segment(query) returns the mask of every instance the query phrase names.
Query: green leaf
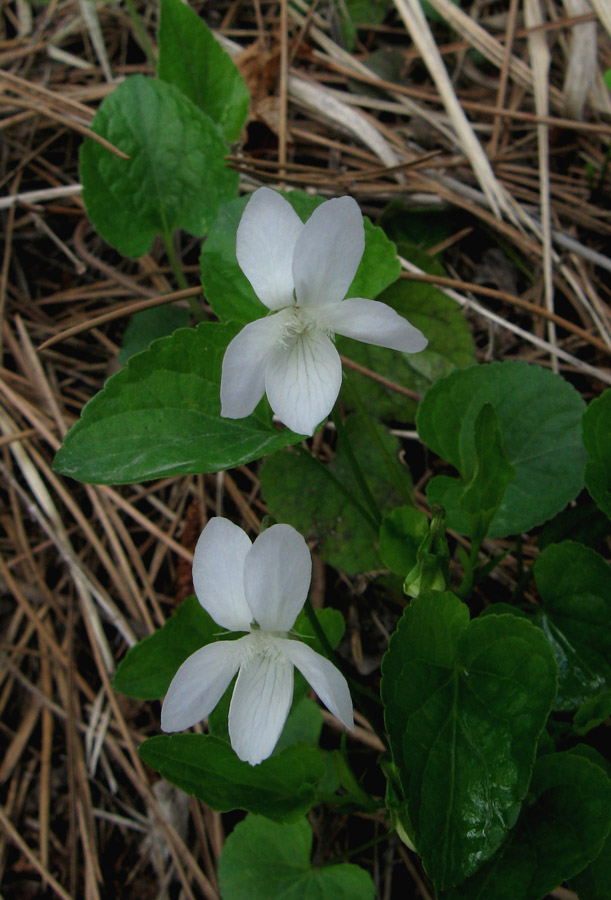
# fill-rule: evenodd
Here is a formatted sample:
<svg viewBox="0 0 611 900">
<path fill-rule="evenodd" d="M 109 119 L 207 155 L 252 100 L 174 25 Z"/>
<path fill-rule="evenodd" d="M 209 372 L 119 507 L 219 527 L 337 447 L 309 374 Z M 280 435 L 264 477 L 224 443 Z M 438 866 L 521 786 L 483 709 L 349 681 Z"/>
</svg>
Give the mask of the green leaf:
<svg viewBox="0 0 611 900">
<path fill-rule="evenodd" d="M 233 321 L 245 324 L 268 313 L 268 309 L 259 300 L 248 280 L 239 267 L 236 256 L 236 233 L 248 197 L 241 197 L 226 204 L 221 210 L 202 248 L 201 259 L 202 278 L 207 300 L 221 321 Z M 354 279 L 347 293 L 347 297 L 374 298 L 386 287 L 398 278 L 400 270 L 395 245 L 386 238 L 383 231 L 365 218 L 365 251 Z M 303 221 L 307 220 L 314 210 L 325 199 L 296 191 L 283 194 Z"/>
<path fill-rule="evenodd" d="M 465 221 L 458 212 L 446 209 L 437 209 L 429 207 L 408 207 L 400 200 L 393 200 L 385 209 L 380 218 L 379 223 L 390 239 L 397 244 L 400 254 L 429 273 L 432 265 L 439 274 L 444 274 L 442 267 L 427 251 L 441 243 L 464 226 Z M 370 62 L 372 58 L 376 59 L 375 54 L 369 54 L 364 63 L 372 69 Z M 400 70 L 398 75 L 392 80 L 400 81 Z M 402 69 L 404 58 L 399 54 Z M 374 69 L 379 75 L 383 74 Z"/>
<path fill-rule="evenodd" d="M 477 366 L 453 372 L 428 390 L 418 410 L 417 425 L 419 435 L 429 448 L 458 469 L 461 480 L 442 475 L 432 479 L 427 488 L 429 502 L 438 503 L 446 509 L 449 527 L 463 533 L 469 533 L 469 522 L 460 507 L 460 499 L 475 470 L 476 462 L 474 423 L 482 407 L 488 402 L 496 412 L 507 459 L 517 473 L 507 488 L 488 533 L 490 537 L 500 537 L 528 530 L 552 517 L 574 498 L 583 486 L 585 455 L 581 441 L 580 424 L 584 404 L 580 396 L 570 384 L 548 370 L 521 362 L 508 361 Z"/>
<path fill-rule="evenodd" d="M 601 724 L 611 716 L 611 689 L 607 689 L 589 700 L 585 701 L 579 708 L 574 716 L 573 723 L 573 729 L 576 734 L 584 735 Z"/>
<path fill-rule="evenodd" d="M 607 835 L 601 850 L 591 863 L 569 882 L 570 889 L 578 893 L 580 900 L 609 900 L 609 874 L 611 870 L 611 830 Z M 607 775 L 611 782 L 611 763 L 591 747 L 582 743 L 571 750 L 571 754 L 581 755 L 597 766 Z"/>
<path fill-rule="evenodd" d="M 440 890 L 465 880 L 498 850 L 516 821 L 528 787 L 539 735 L 543 728 L 556 691 L 556 667 L 550 648 L 542 633 L 526 621 L 510 616 L 491 616 L 470 621 L 468 609 L 453 594 L 432 591 L 416 598 L 403 614 L 382 664 L 382 696 L 392 751 L 400 777 L 417 848 L 426 870 Z"/>
<path fill-rule="evenodd" d="M 102 103 L 92 122 L 92 129 L 130 157 L 122 159 L 93 140 L 84 140 L 80 157 L 80 176 L 83 186 L 83 199 L 89 216 L 101 236 L 123 254 L 135 258 L 149 251 L 156 234 L 171 235 L 178 227 L 196 236 L 202 236 L 213 221 L 220 205 L 236 195 L 238 188 L 238 174 L 225 166 L 226 144 L 212 120 L 199 109 L 175 86 L 134 74 L 122 82 Z"/>
<path fill-rule="evenodd" d="M 162 0 L 158 38 L 159 52 L 158 75 L 161 80 L 177 86 L 188 98 L 217 124 L 228 141 L 236 141 L 239 137 L 247 116 L 250 98 L 245 82 L 229 56 L 222 48 L 204 21 L 189 7 L 178 0 Z"/>
<path fill-rule="evenodd" d="M 120 364 L 125 364 L 131 356 L 148 348 L 152 341 L 171 334 L 179 328 L 188 326 L 190 317 L 189 311 L 184 308 L 169 305 L 143 310 L 133 315 L 125 331 L 117 359 Z"/>
<path fill-rule="evenodd" d="M 611 519 L 611 389 L 607 389 L 601 396 L 591 402 L 583 417 L 583 442 L 588 454 L 585 476 L 586 487 L 598 506 Z"/>
<path fill-rule="evenodd" d="M 235 827 L 224 845 L 219 864 L 219 882 L 223 900 L 327 900 L 374 900 L 375 886 L 367 872 L 354 864 L 341 864 L 314 868 L 310 862 L 312 843 L 312 830 L 307 820 L 301 819 L 289 825 L 280 825 L 259 816 L 249 815 Z"/>
<path fill-rule="evenodd" d="M 139 754 L 148 765 L 160 772 L 162 776 L 189 794 L 195 796 L 214 809 L 221 812 L 239 809 L 255 812 L 281 822 L 293 821 L 307 812 L 314 802 L 316 786 L 325 773 L 321 751 L 305 745 L 294 745 L 254 766 L 240 760 L 226 742 L 213 736 L 198 734 L 180 734 L 171 736 L 161 735 L 146 740 L 139 748 Z"/>
<path fill-rule="evenodd" d="M 287 747 L 299 743 L 317 746 L 322 728 L 323 722 L 322 712 L 318 704 L 308 697 L 303 697 L 298 703 L 294 705 L 290 712 L 281 735 L 273 752 L 275 756 L 284 751 Z"/>
<path fill-rule="evenodd" d="M 345 633 L 345 619 L 340 611 L 331 607 L 326 607 L 315 611 L 316 617 L 332 649 L 336 649 Z M 292 630 L 316 652 L 325 655 L 325 651 L 314 631 L 313 627 L 303 610 L 297 618 Z"/>
<path fill-rule="evenodd" d="M 600 510 L 592 500 L 583 504 L 576 504 L 568 507 L 546 523 L 537 538 L 537 546 L 541 551 L 553 543 L 559 543 L 566 539 L 580 542 L 595 549 L 599 548 L 604 538 L 611 533 L 611 520 Z"/>
<path fill-rule="evenodd" d="M 423 332 L 429 342 L 427 349 L 415 354 L 407 354 L 344 338 L 338 339 L 338 348 L 343 355 L 409 390 L 423 393 L 429 386 L 455 369 L 470 366 L 475 362 L 474 344 L 465 315 L 457 304 L 432 285 L 402 280 L 396 282 L 381 294 L 377 299 L 387 304 Z M 351 372 L 350 376 L 367 411 L 378 418 L 403 422 L 413 421 L 416 410 L 416 402 L 356 372 Z M 414 249 L 410 253 L 421 267 L 424 261 L 427 268 L 443 274 L 441 267 L 430 258 Z M 350 394 L 345 389 L 340 396 L 345 406 L 352 408 Z"/>
<path fill-rule="evenodd" d="M 131 648 L 119 664 L 113 682 L 114 689 L 129 696 L 144 700 L 160 699 L 164 696 L 171 681 L 179 667 L 189 656 L 201 647 L 217 639 L 224 630 L 217 625 L 203 608 L 194 595 L 186 599 L 160 629 Z"/>
<path fill-rule="evenodd" d="M 132 358 L 124 369 L 109 379 L 104 389 L 85 405 L 80 419 L 68 432 L 54 462 L 55 470 L 86 483 L 126 483 L 167 476 L 215 471 L 240 465 L 301 439 L 288 430 L 279 431 L 274 427 L 265 401 L 248 417 L 234 420 L 220 417 L 220 380 L 222 359 L 227 345 L 235 333 L 234 327 L 204 322 L 195 329 L 180 329 L 169 337 L 157 341 L 146 351 Z"/>
<path fill-rule="evenodd" d="M 537 761 L 532 780 L 529 800 L 509 838 L 494 858 L 483 866 L 477 874 L 459 887 L 443 896 L 445 900 L 540 900 L 565 880 L 574 876 L 600 853 L 611 824 L 611 782 L 602 769 L 576 753 L 543 754 Z M 608 900 L 608 873 L 605 880 L 607 893 L 597 895 L 580 894 L 581 900 Z"/>
<path fill-rule="evenodd" d="M 575 708 L 611 686 L 611 568 L 602 557 L 588 547 L 572 541 L 548 546 L 538 557 L 534 566 L 535 581 L 542 601 L 536 616 L 536 622 L 543 630 L 551 644 L 559 669 L 559 684 L 556 708 L 566 710 Z"/>
<path fill-rule="evenodd" d="M 394 573 L 403 577 L 416 565 L 418 548 L 428 531 L 428 519 L 424 513 L 412 506 L 402 506 L 395 509 L 385 517 L 380 528 L 379 549 L 381 561 Z"/>
<path fill-rule="evenodd" d="M 357 26 L 378 25 L 382 23 L 391 4 L 388 0 L 344 0 L 338 7 L 343 41 L 346 49 L 351 52 L 355 48 L 357 39 Z"/>
<path fill-rule="evenodd" d="M 348 574 L 382 568 L 374 543 L 377 539 L 377 532 L 344 492 L 338 487 L 336 478 L 344 485 L 350 497 L 358 500 L 361 495 L 340 443 L 334 460 L 327 467 L 308 456 L 291 453 L 280 453 L 265 460 L 260 472 L 262 492 L 269 510 L 278 521 L 287 522 L 309 539 L 317 539 L 320 558 Z M 377 447 L 370 438 L 360 416 L 350 416 L 345 423 L 345 429 L 353 450 L 373 494 L 383 512 L 389 511 L 402 500 Z M 376 426 L 389 455 L 396 461 L 398 449 L 398 441 L 380 426 Z"/>
<path fill-rule="evenodd" d="M 490 404 L 486 403 L 479 411 L 474 424 L 474 444 L 475 466 L 471 480 L 466 486 L 459 503 L 470 524 L 470 535 L 475 540 L 482 540 L 485 536 L 497 510 L 501 503 L 507 487 L 515 476 L 515 470 L 507 458 L 496 412 Z"/>
</svg>

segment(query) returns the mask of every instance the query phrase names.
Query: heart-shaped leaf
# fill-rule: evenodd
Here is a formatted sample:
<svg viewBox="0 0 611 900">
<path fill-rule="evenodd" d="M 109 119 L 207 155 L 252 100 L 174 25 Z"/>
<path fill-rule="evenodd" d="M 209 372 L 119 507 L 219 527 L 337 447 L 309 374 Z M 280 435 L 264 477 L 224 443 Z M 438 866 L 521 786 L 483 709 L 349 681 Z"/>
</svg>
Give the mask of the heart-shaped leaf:
<svg viewBox="0 0 611 900">
<path fill-rule="evenodd" d="M 515 477 L 508 485 L 488 533 L 489 537 L 500 537 L 528 530 L 552 517 L 577 495 L 584 483 L 585 453 L 581 440 L 581 420 L 585 404 L 577 391 L 566 381 L 548 370 L 521 362 L 507 361 L 458 370 L 439 381 L 428 390 L 418 410 L 417 425 L 419 435 L 429 448 L 458 469 L 461 480 L 442 475 L 432 479 L 427 488 L 428 501 L 445 507 L 449 527 L 466 534 L 470 529 L 468 519 L 460 505 L 460 499 L 475 470 L 476 463 L 474 423 L 482 407 L 489 403 L 496 413 L 507 460 L 515 470 Z"/>
<path fill-rule="evenodd" d="M 416 598 L 403 614 L 383 661 L 382 697 L 394 760 L 400 777 L 415 842 L 427 872 L 440 889 L 462 882 L 495 853 L 516 821 L 528 786 L 539 738 L 556 693 L 556 666 L 549 645 L 540 631 L 526 621 L 509 615 L 481 618 L 470 622 L 468 609 L 452 594 L 432 591 Z"/>
<path fill-rule="evenodd" d="M 219 863 L 219 882 L 224 900 L 316 900 L 374 900 L 375 886 L 367 872 L 353 864 L 340 864 L 314 868 L 310 862 L 312 843 L 312 829 L 305 818 L 288 825 L 280 825 L 258 816 L 249 815 L 235 827 L 224 846 Z"/>
</svg>

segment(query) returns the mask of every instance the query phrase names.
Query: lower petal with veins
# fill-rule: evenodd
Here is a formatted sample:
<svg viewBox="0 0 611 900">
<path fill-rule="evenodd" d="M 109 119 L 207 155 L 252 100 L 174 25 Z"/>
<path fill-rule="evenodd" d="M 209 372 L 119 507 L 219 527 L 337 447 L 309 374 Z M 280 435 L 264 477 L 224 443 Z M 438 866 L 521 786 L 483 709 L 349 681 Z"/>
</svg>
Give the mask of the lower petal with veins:
<svg viewBox="0 0 611 900">
<path fill-rule="evenodd" d="M 255 765 L 270 756 L 280 736 L 287 718 L 293 695 L 293 665 L 282 653 L 277 651 L 274 646 L 278 639 L 262 635 L 265 641 L 265 647 L 242 664 L 234 690 L 229 711 L 229 733 L 232 747 L 240 759 Z M 254 634 L 246 637 L 254 644 L 259 636 Z"/>
<path fill-rule="evenodd" d="M 338 396 L 342 381 L 341 360 L 333 343 L 324 330 L 312 327 L 295 336 L 287 345 L 276 346 L 268 358 L 265 380 L 265 387 L 271 407 L 285 425 L 297 434 L 312 435 L 316 426 L 329 414 Z"/>
</svg>

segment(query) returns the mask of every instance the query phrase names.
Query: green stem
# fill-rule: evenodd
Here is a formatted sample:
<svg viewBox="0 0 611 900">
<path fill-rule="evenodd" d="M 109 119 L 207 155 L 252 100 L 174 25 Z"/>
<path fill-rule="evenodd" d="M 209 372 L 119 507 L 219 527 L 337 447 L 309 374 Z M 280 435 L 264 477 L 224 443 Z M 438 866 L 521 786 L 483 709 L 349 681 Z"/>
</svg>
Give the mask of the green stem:
<svg viewBox="0 0 611 900">
<path fill-rule="evenodd" d="M 473 538 L 470 551 L 462 581 L 456 593 L 459 598 L 465 599 L 472 593 L 475 572 L 477 565 L 479 552 L 483 538 L 479 539 Z"/>
<path fill-rule="evenodd" d="M 296 445 L 296 449 L 316 467 L 341 493 L 350 504 L 356 509 L 371 528 L 377 537 L 379 530 L 376 520 L 372 517 L 367 509 L 358 501 L 343 483 L 331 470 L 328 466 L 324 464 L 316 457 L 301 445 Z"/>
<path fill-rule="evenodd" d="M 337 432 L 338 438 L 342 446 L 356 481 L 363 497 L 370 511 L 372 516 L 378 527 L 382 521 L 382 515 L 377 503 L 368 486 L 360 466 L 355 456 L 340 415 L 335 406 L 331 414 Z"/>
<path fill-rule="evenodd" d="M 325 861 L 324 866 L 332 865 L 353 857 L 383 842 L 388 840 L 395 831 L 395 827 L 392 827 L 382 834 L 359 846 L 342 854 L 336 856 L 329 860 Z"/>
<path fill-rule="evenodd" d="M 150 65 L 156 70 L 157 62 L 153 47 L 146 31 L 143 26 L 134 4 L 133 0 L 125 0 L 126 6 L 136 32 L 137 39 Z"/>
<path fill-rule="evenodd" d="M 397 467 L 397 462 L 389 453 L 378 430 L 365 409 L 359 394 L 347 373 L 344 371 L 344 381 L 357 409 L 363 420 L 371 438 L 376 445 L 386 465 L 390 475 L 401 496 L 406 504 L 413 506 L 414 502 L 411 492 L 402 471 Z"/>
<path fill-rule="evenodd" d="M 190 288 L 181 268 L 175 249 L 173 236 L 166 231 L 162 236 L 167 256 L 179 287 L 182 291 Z M 196 320 L 200 322 L 204 320 L 204 315 L 195 297 L 191 296 L 188 300 L 191 311 Z"/>
</svg>

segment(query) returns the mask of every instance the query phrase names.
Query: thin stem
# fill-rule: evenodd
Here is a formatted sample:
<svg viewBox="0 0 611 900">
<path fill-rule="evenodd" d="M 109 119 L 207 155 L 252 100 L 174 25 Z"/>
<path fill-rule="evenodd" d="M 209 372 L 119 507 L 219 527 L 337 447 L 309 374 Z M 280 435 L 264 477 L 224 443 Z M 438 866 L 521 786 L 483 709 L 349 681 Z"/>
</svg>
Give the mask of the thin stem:
<svg viewBox="0 0 611 900">
<path fill-rule="evenodd" d="M 464 599 L 472 593 L 475 571 L 477 566 L 480 547 L 483 539 L 472 539 L 471 547 L 462 581 L 457 591 L 457 596 Z"/>
<path fill-rule="evenodd" d="M 157 61 L 149 37 L 144 28 L 135 7 L 133 0 L 125 0 L 126 6 L 136 32 L 138 41 L 150 65 L 156 70 Z"/>
<path fill-rule="evenodd" d="M 334 857 L 329 860 L 325 861 L 324 866 L 332 865 L 355 856 L 389 839 L 395 831 L 395 827 L 390 827 L 387 831 L 353 849 Z"/>
<path fill-rule="evenodd" d="M 372 439 L 376 445 L 386 465 L 392 479 L 399 492 L 406 504 L 413 506 L 414 502 L 410 489 L 400 469 L 398 469 L 396 461 L 389 453 L 375 425 L 372 421 L 363 404 L 359 394 L 347 373 L 344 370 L 344 381 L 353 400 L 359 412 Z"/>
<path fill-rule="evenodd" d="M 335 406 L 331 414 L 336 430 L 351 469 L 363 497 L 378 527 L 382 521 L 382 515 L 378 505 L 370 490 L 359 464 L 355 456 L 340 415 Z"/>
<path fill-rule="evenodd" d="M 375 519 L 371 516 L 369 512 L 353 495 L 340 479 L 325 465 L 316 457 L 301 445 L 296 445 L 296 449 L 316 467 L 341 493 L 348 502 L 356 509 L 371 528 L 377 537 L 379 528 Z"/>
<path fill-rule="evenodd" d="M 334 651 L 317 617 L 309 597 L 305 600 L 304 610 L 306 615 L 313 628 L 315 634 L 324 649 L 326 654 L 331 661 L 340 668 Z"/>
<path fill-rule="evenodd" d="M 185 290 L 190 288 L 183 273 L 176 253 L 173 236 L 169 233 L 164 233 L 162 237 L 170 265 L 180 289 Z M 204 320 L 204 315 L 195 297 L 187 297 L 191 311 L 196 320 L 200 322 Z"/>
</svg>

